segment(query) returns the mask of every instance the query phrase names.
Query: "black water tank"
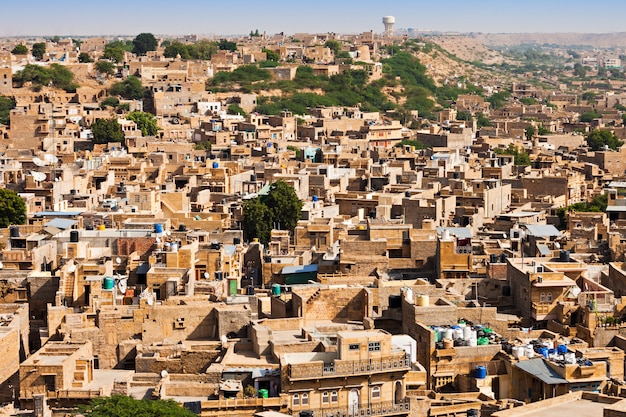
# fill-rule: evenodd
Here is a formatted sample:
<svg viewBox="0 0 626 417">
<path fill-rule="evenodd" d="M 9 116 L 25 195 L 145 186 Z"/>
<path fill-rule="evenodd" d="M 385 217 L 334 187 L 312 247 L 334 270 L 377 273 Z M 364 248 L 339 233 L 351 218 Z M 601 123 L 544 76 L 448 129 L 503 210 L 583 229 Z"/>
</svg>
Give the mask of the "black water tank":
<svg viewBox="0 0 626 417">
<path fill-rule="evenodd" d="M 255 174 L 251 174 L 250 179 L 251 182 L 256 182 L 257 180 L 257 176 Z"/>
<path fill-rule="evenodd" d="M 504 253 L 503 252 L 500 256 L 500 262 L 502 263 L 506 263 L 507 261 L 508 256 Z"/>
<path fill-rule="evenodd" d="M 19 237 L 20 236 L 19 227 L 17 226 L 11 226 L 10 229 L 10 237 L 15 238 Z"/>
<path fill-rule="evenodd" d="M 559 258 L 560 262 L 569 262 L 570 260 L 570 252 L 566 250 L 562 250 L 561 249 Z"/>
<path fill-rule="evenodd" d="M 246 287 L 246 295 L 254 295 L 255 293 L 254 286 L 250 285 Z"/>
<path fill-rule="evenodd" d="M 79 242 L 79 232 L 75 230 L 71 230 L 70 233 L 70 242 L 77 243 L 75 242 Z"/>
<path fill-rule="evenodd" d="M 499 258 L 498 254 L 490 254 L 490 263 L 498 263 L 498 258 Z"/>
<path fill-rule="evenodd" d="M 467 412 L 467 416 L 470 417 L 478 417 L 479 415 L 479 410 L 477 409 L 468 409 Z"/>
<path fill-rule="evenodd" d="M 185 232 L 187 229 L 185 224 L 179 224 L 178 231 Z"/>
<path fill-rule="evenodd" d="M 314 416 L 314 412 L 311 410 L 304 410 L 299 412 L 299 417 L 312 417 Z"/>
<path fill-rule="evenodd" d="M 411 191 L 405 191 L 405 197 L 410 198 L 412 194 Z"/>
<path fill-rule="evenodd" d="M 402 302 L 402 296 L 398 295 L 390 295 L 389 298 L 389 308 L 401 308 Z"/>
<path fill-rule="evenodd" d="M 241 243 L 241 239 L 238 237 L 234 237 L 233 240 L 233 244 L 236 245 L 240 244 Z"/>
</svg>

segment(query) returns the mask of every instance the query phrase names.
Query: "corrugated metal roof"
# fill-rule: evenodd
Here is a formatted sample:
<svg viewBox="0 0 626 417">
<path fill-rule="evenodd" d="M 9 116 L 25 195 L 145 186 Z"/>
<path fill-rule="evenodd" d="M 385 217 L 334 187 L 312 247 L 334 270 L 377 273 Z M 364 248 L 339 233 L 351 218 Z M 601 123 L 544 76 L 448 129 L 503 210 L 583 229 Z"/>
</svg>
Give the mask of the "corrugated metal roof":
<svg viewBox="0 0 626 417">
<path fill-rule="evenodd" d="M 454 236 L 458 238 L 472 238 L 472 233 L 471 229 L 464 227 L 437 227 L 437 232 L 438 234 L 442 234 L 444 230 L 447 230 L 450 234 L 450 235 Z"/>
<path fill-rule="evenodd" d="M 311 264 L 309 265 L 287 266 L 282 269 L 281 274 L 289 274 L 304 273 L 308 273 L 317 272 L 318 270 L 318 265 L 316 264 Z"/>
<path fill-rule="evenodd" d="M 552 225 L 536 224 L 529 224 L 525 226 L 529 235 L 540 237 L 547 237 L 558 236 L 562 234 L 556 227 Z"/>
<path fill-rule="evenodd" d="M 539 252 L 542 256 L 548 256 L 552 255 L 552 252 L 546 244 L 537 244 L 536 246 Z"/>
<path fill-rule="evenodd" d="M 542 358 L 535 359 L 532 359 L 521 361 L 515 364 L 516 367 L 550 385 L 563 384 L 567 384 L 568 381 L 559 375 L 546 364 Z"/>
<path fill-rule="evenodd" d="M 75 220 L 59 218 L 56 218 L 51 220 L 45 224 L 46 227 L 50 226 L 55 227 L 59 229 L 64 230 L 68 229 L 72 226 L 78 222 Z"/>
</svg>

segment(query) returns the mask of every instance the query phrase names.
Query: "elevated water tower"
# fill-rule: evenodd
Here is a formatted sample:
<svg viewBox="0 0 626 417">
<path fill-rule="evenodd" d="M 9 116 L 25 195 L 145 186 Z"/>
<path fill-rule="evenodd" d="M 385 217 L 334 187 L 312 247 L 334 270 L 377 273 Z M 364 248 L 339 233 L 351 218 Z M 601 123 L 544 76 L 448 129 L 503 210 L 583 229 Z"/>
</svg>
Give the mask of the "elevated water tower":
<svg viewBox="0 0 626 417">
<path fill-rule="evenodd" d="M 395 20 L 394 16 L 387 15 L 389 16 L 384 16 L 382 21 L 384 25 L 385 29 L 384 30 L 384 35 L 387 36 L 393 36 Z"/>
</svg>

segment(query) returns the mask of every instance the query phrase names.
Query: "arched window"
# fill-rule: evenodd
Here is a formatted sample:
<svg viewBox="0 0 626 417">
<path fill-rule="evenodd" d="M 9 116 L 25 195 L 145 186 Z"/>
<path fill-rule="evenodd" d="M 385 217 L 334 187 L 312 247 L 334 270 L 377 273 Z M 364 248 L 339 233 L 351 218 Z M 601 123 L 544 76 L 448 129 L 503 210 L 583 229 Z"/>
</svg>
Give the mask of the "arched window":
<svg viewBox="0 0 626 417">
<path fill-rule="evenodd" d="M 552 293 L 550 292 L 548 292 L 546 298 L 547 302 L 551 303 L 553 300 Z"/>
<path fill-rule="evenodd" d="M 295 394 L 293 395 L 292 404 L 295 408 L 296 407 L 300 405 L 300 398 L 299 394 Z"/>
<path fill-rule="evenodd" d="M 328 391 L 324 391 L 322 394 L 322 404 L 328 404 L 329 402 L 329 393 Z"/>
<path fill-rule="evenodd" d="M 372 399 L 379 399 L 381 394 L 381 391 L 379 386 L 373 386 L 372 389 L 371 393 Z"/>
<path fill-rule="evenodd" d="M 542 292 L 540 295 L 540 302 L 546 302 L 546 294 Z"/>
<path fill-rule="evenodd" d="M 338 392 L 335 390 L 331 392 L 331 396 L 330 397 L 331 403 L 337 403 L 338 401 Z"/>
<path fill-rule="evenodd" d="M 308 406 L 309 402 L 309 397 L 308 393 L 303 393 L 301 397 L 301 402 L 302 406 Z"/>
</svg>

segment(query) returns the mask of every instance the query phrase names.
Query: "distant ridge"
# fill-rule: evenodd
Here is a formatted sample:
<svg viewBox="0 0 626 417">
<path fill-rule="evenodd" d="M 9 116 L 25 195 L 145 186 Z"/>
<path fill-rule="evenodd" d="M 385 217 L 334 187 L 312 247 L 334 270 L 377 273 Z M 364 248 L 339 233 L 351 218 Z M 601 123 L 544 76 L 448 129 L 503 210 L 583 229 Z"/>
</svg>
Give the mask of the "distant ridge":
<svg viewBox="0 0 626 417">
<path fill-rule="evenodd" d="M 512 45 L 528 43 L 567 45 L 574 45 L 598 47 L 622 47 L 626 46 L 626 32 L 606 33 L 577 33 L 574 32 L 570 33 L 497 33 L 493 34 L 485 33 L 471 33 L 467 35 L 488 46 L 507 45 Z"/>
</svg>

